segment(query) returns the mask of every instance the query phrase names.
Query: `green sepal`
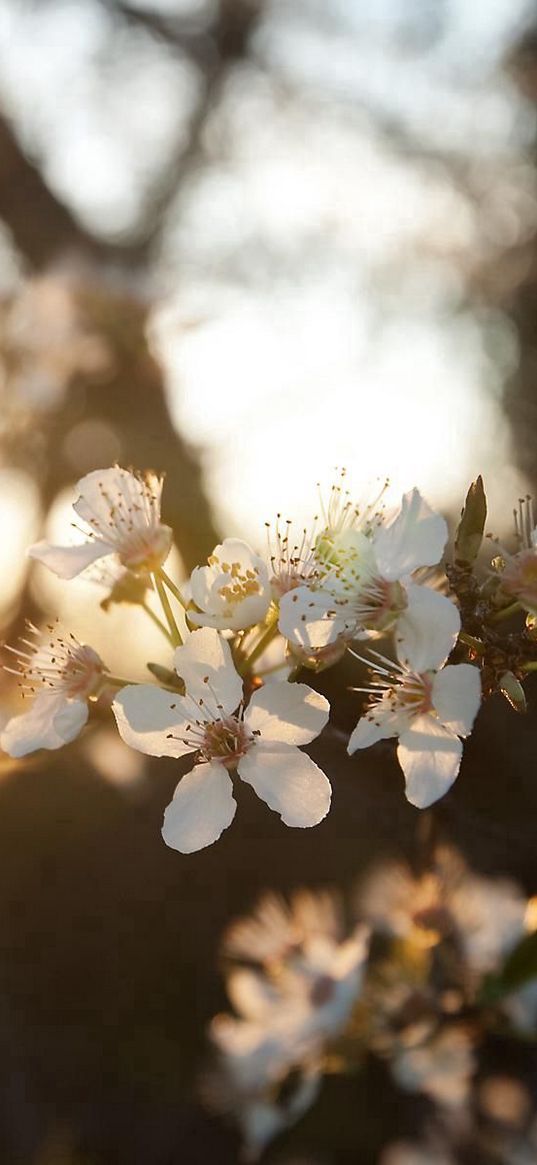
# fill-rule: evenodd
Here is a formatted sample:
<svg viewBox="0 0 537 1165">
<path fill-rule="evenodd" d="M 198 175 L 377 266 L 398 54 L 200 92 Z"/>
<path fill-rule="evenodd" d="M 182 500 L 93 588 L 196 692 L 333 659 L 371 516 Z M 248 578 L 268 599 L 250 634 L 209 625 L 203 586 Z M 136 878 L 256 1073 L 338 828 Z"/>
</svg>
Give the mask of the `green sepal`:
<svg viewBox="0 0 537 1165">
<path fill-rule="evenodd" d="M 157 663 L 147 662 L 147 668 L 155 677 L 163 687 L 183 695 L 185 694 L 185 685 L 182 679 L 178 676 L 176 672 Z"/>
<path fill-rule="evenodd" d="M 473 565 L 481 547 L 487 513 L 487 503 L 481 474 L 471 485 L 468 491 L 455 538 L 455 560 L 458 565 L 469 567 Z"/>
</svg>

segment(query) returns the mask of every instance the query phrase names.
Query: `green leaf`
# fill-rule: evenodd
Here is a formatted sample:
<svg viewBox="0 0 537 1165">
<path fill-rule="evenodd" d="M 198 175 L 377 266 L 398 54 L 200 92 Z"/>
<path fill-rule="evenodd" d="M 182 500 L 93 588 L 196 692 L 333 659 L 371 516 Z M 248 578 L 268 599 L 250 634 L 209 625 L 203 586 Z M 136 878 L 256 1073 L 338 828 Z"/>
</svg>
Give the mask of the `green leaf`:
<svg viewBox="0 0 537 1165">
<path fill-rule="evenodd" d="M 505 963 L 501 975 L 501 979 L 508 989 L 512 990 L 521 986 L 529 980 L 537 976 L 537 931 L 524 936 L 517 946 L 512 950 Z"/>
<path fill-rule="evenodd" d="M 490 974 L 485 977 L 481 986 L 480 995 L 481 1004 L 489 1005 L 498 1002 L 505 996 L 537 977 L 537 931 L 524 936 L 509 954 L 501 971 L 497 974 Z"/>
<path fill-rule="evenodd" d="M 482 542 L 487 512 L 487 504 L 482 477 L 480 476 L 471 485 L 468 491 L 455 539 L 455 559 L 459 565 L 471 567 L 475 561 Z"/>
</svg>

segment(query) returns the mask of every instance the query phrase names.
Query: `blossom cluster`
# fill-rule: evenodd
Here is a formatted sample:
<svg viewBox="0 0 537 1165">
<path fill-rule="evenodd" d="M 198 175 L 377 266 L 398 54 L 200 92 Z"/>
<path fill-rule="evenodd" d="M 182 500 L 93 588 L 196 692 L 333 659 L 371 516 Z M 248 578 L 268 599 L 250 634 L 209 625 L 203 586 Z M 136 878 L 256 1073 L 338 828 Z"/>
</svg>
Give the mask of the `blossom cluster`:
<svg viewBox="0 0 537 1165">
<path fill-rule="evenodd" d="M 499 1034 L 522 1045 L 534 1031 L 537 1018 L 537 979 L 520 975 L 521 955 L 529 945 L 535 952 L 536 900 L 527 900 L 517 885 L 506 879 L 490 879 L 473 873 L 455 850 L 442 845 L 420 876 L 395 860 L 378 866 L 359 885 L 345 922 L 342 898 L 330 891 L 298 891 L 287 900 L 270 893 L 261 899 L 252 915 L 234 922 L 224 936 L 221 953 L 227 993 L 236 1014 L 217 1014 L 208 1028 L 213 1057 L 202 1086 L 206 1102 L 238 1123 L 247 1155 L 254 1160 L 266 1145 L 314 1105 L 325 1074 L 368 1074 L 372 1058 L 381 1063 L 399 1092 L 428 1098 L 430 1137 L 476 1138 L 471 1118 L 486 1077 L 478 1073 L 479 1056 L 487 1042 Z M 424 1152 L 423 1161 L 436 1160 L 436 1154 Z M 473 1159 L 481 1159 L 475 1142 Z"/>
<path fill-rule="evenodd" d="M 166 655 L 162 663 L 149 665 L 155 683 L 137 684 L 113 675 L 94 649 L 55 627 L 32 628 L 15 655 L 14 671 L 32 705 L 7 722 L 0 736 L 0 747 L 14 758 L 69 743 L 82 731 L 94 703 L 110 704 L 121 737 L 131 747 L 153 757 L 191 757 L 191 771 L 182 777 L 164 816 L 163 835 L 168 845 L 186 854 L 212 844 L 232 822 L 236 809 L 232 779 L 239 777 L 290 827 L 314 827 L 330 809 L 331 787 L 327 777 L 304 750 L 324 729 L 331 714 L 327 700 L 303 679 L 337 663 L 347 651 L 368 669 L 368 682 L 355 689 L 367 698 L 347 745 L 351 755 L 382 740 L 395 738 L 408 800 L 422 810 L 447 793 L 459 773 L 464 739 L 470 734 L 483 696 L 500 688 L 517 708 L 523 704 L 523 674 L 535 667 L 537 607 L 537 540 L 530 504 L 522 502 L 517 517 L 517 551 L 499 549 L 481 585 L 473 569 L 483 535 L 486 507 L 480 478 L 470 489 L 455 542 L 455 560 L 441 567 L 449 532 L 444 518 L 432 510 L 416 488 L 405 495 L 393 511 L 384 504 L 385 487 L 370 504 L 358 505 L 347 490 L 343 474 L 311 530 L 295 538 L 289 521 L 268 528 L 268 551 L 262 556 L 239 538 L 226 538 L 185 582 L 175 582 L 165 569 L 174 536 L 161 517 L 163 480 L 153 472 L 139 473 L 116 466 L 91 472 L 78 482 L 74 506 L 78 541 L 66 547 L 42 541 L 29 548 L 29 555 L 66 581 L 96 571 L 108 594 L 101 606 L 123 601 L 141 605 L 162 632 Z M 522 630 L 502 647 L 498 622 L 518 612 L 526 619 Z"/>
</svg>

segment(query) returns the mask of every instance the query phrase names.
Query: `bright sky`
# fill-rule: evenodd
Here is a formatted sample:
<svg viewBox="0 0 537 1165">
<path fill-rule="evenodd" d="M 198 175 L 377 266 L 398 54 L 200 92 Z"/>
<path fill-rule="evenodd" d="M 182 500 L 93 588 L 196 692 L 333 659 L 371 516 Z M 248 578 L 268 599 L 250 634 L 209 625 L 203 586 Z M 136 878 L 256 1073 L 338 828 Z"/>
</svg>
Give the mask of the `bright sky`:
<svg viewBox="0 0 537 1165">
<path fill-rule="evenodd" d="M 469 480 L 483 470 L 500 528 L 522 486 L 510 466 L 509 437 L 499 402 L 503 382 L 516 360 L 516 343 L 503 316 L 473 311 L 464 302 L 465 280 L 477 258 L 493 260 L 498 248 L 524 238 L 535 222 L 535 176 L 525 151 L 536 128 L 518 91 L 498 65 L 530 9 L 525 0 L 448 0 L 437 6 L 418 0 L 332 0 L 268 0 L 249 64 L 232 71 L 206 131 L 207 159 L 182 187 L 165 233 L 157 273 L 163 300 L 153 322 L 153 341 L 168 371 L 171 407 L 180 429 L 202 452 L 208 483 L 224 529 L 261 541 L 263 525 L 279 508 L 302 522 L 317 508 L 316 481 L 329 487 L 336 466 L 345 465 L 357 493 L 389 474 L 394 496 L 416 483 L 435 504 L 459 506 Z M 0 0 L 0 96 L 31 146 L 44 154 L 47 177 L 92 228 L 113 234 L 135 227 L 165 156 L 184 138 L 199 89 L 195 71 L 136 30 L 120 34 L 108 7 L 83 0 L 31 6 Z M 412 143 L 425 150 L 448 149 L 479 158 L 467 189 L 439 163 L 421 166 Z M 154 9 L 203 21 L 210 15 L 210 0 L 154 0 Z M 410 138 L 399 150 L 392 127 Z M 9 511 L 9 490 L 0 506 Z"/>
</svg>

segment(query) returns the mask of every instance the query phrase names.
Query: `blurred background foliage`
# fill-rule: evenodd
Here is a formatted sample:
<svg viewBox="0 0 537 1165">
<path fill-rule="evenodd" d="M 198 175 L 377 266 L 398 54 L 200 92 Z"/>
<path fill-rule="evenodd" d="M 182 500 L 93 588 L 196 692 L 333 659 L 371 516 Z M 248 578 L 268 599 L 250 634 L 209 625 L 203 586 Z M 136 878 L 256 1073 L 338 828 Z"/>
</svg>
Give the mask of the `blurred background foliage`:
<svg viewBox="0 0 537 1165">
<path fill-rule="evenodd" d="M 157 642 L 132 610 L 99 611 L 99 592 L 90 583 L 61 584 L 39 568 L 28 574 L 24 548 L 39 535 L 65 536 L 74 481 L 94 467 L 118 462 L 167 471 L 165 520 L 175 528 L 178 571 L 203 560 L 223 532 L 261 541 L 264 522 L 280 509 L 301 521 L 315 510 L 314 484 L 345 464 L 357 493 L 388 472 L 394 496 L 415 484 L 444 509 L 458 510 L 469 479 L 484 472 L 495 532 L 507 532 L 515 498 L 537 484 L 537 27 L 533 4 L 524 0 L 67 0 L 0 0 L 0 614 L 3 638 L 15 640 L 24 619 L 56 615 L 105 654 L 111 668 L 140 675 Z M 100 723 L 64 754 L 4 767 L 0 792 L 1 1160 L 45 1165 L 236 1160 L 236 1141 L 201 1112 L 193 1096 L 204 1023 L 222 1001 L 214 959 L 220 928 L 266 885 L 348 881 L 382 849 L 412 850 L 417 821 L 386 758 L 348 762 L 336 737 L 319 746 L 336 787 L 334 813 L 312 836 L 299 836 L 260 814 L 245 788 L 239 827 L 213 851 L 185 859 L 164 849 L 159 832 L 161 810 L 177 778 L 176 765 L 142 764 Z M 494 708 L 468 749 L 466 776 L 439 812 L 451 834 L 486 871 L 509 869 L 535 890 L 534 846 L 527 821 L 536 803 L 532 768 L 537 732 L 531 716 L 513 726 L 509 709 Z M 376 1161 L 385 1116 L 363 1095 L 342 1124 L 332 1097 L 333 1150 L 322 1161 Z M 16 697 L 4 678 L 0 691 L 4 720 Z"/>
</svg>

